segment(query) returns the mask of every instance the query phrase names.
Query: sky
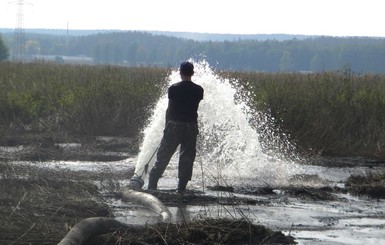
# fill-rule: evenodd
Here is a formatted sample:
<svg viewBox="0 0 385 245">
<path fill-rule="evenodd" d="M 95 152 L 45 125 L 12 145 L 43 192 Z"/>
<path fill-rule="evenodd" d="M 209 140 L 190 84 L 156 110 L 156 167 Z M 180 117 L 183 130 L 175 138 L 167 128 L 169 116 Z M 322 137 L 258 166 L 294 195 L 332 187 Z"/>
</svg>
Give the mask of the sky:
<svg viewBox="0 0 385 245">
<path fill-rule="evenodd" d="M 23 0 L 23 28 L 64 29 L 97 30 L 166 31 L 235 34 L 286 34 L 340 36 L 360 36 L 385 37 L 385 14 L 383 14 L 383 0 L 192 0 L 188 1 L 174 0 L 110 0 L 106 1 L 86 0 Z M 17 16 L 20 0 L 0 0 L 0 28 L 15 28 L 17 24 Z"/>
</svg>

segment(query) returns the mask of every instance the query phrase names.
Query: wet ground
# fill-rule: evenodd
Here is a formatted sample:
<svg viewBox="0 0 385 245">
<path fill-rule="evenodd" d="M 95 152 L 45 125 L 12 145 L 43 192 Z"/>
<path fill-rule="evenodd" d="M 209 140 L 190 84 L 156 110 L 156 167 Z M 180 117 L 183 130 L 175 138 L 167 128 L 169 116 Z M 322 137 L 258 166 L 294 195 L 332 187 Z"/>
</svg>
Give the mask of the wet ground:
<svg viewBox="0 0 385 245">
<path fill-rule="evenodd" d="M 288 184 L 281 185 L 256 184 L 252 179 L 239 182 L 235 180 L 226 186 L 217 186 L 203 181 L 196 176 L 189 184 L 187 193 L 182 196 L 175 194 L 173 190 L 177 182 L 173 163 L 159 184 L 160 191 L 152 193 L 165 203 L 173 214 L 173 223 L 212 218 L 244 219 L 294 237 L 297 244 L 385 244 L 385 205 L 383 196 L 367 195 L 363 193 L 353 192 L 351 186 L 347 186 L 347 180 L 352 176 L 362 176 L 367 177 L 385 174 L 383 165 L 360 159 L 352 160 L 342 159 L 338 161 L 349 163 L 334 168 L 331 159 L 325 159 L 323 166 L 319 162 L 315 165 L 305 165 L 301 174 L 289 176 Z M 84 172 L 105 177 L 97 183 L 102 190 L 104 198 L 118 220 L 139 224 L 157 222 L 159 216 L 152 211 L 134 203 L 122 202 L 120 198 L 114 194 L 120 187 L 127 184 L 136 162 L 136 156 L 128 153 L 130 145 L 126 140 L 120 141 L 107 138 L 97 138 L 98 144 L 78 150 L 85 146 L 84 142 L 67 143 L 54 143 L 45 147 L 40 146 L 45 141 L 39 142 L 38 152 L 35 144 L 7 144 L 0 147 L 0 158 L 12 164 L 31 165 L 49 169 L 59 169 Z M 32 155 L 38 158 L 27 158 Z M 53 154 L 54 150 L 61 154 Z M 383 193 L 384 188 L 378 191 Z"/>
<path fill-rule="evenodd" d="M 173 190 L 169 188 L 168 183 L 175 184 L 175 180 L 165 180 L 161 190 L 155 194 L 160 199 L 167 204 L 174 217 L 174 222 L 204 218 L 245 218 L 256 224 L 261 224 L 275 230 L 283 231 L 284 234 L 293 236 L 298 244 L 380 244 L 385 243 L 385 204 L 383 199 L 377 199 L 354 196 L 348 193 L 343 183 L 338 181 L 331 186 L 315 187 L 307 187 L 305 183 L 301 186 L 290 186 L 270 188 L 250 187 L 245 190 L 235 188 L 233 192 L 223 191 L 212 191 L 209 187 L 203 192 L 197 183 L 190 184 L 190 190 L 182 199 L 175 203 L 175 199 L 168 197 Z M 140 223 L 152 216 L 148 211 L 140 208 L 131 206 L 120 202 L 112 202 L 120 220 L 136 220 Z M 342 172 L 354 171 L 354 169 L 338 169 Z M 366 171 L 362 167 L 359 171 Z M 210 188 L 215 190 L 221 188 Z"/>
<path fill-rule="evenodd" d="M 356 196 L 349 193 L 345 182 L 350 175 L 366 175 L 383 171 L 383 167 L 370 167 L 328 168 L 316 166 L 306 166 L 312 174 L 306 174 L 293 179 L 293 185 L 289 186 L 260 187 L 249 185 L 246 189 L 239 186 L 226 187 L 210 186 L 202 187 L 200 181 L 193 181 L 188 185 L 189 190 L 182 196 L 175 194 L 176 180 L 171 173 L 160 181 L 159 191 L 151 193 L 156 196 L 169 208 L 173 215 L 173 222 L 188 222 L 201 219 L 214 218 L 246 219 L 255 224 L 262 225 L 277 231 L 281 231 L 286 235 L 293 236 L 298 244 L 380 244 L 385 243 L 385 200 L 363 196 Z M 150 210 L 134 203 L 126 203 L 113 196 L 108 196 L 108 203 L 113 209 L 117 220 L 138 224 L 158 222 L 158 215 Z M 124 161 L 104 163 L 88 162 L 52 162 L 50 166 L 78 169 L 98 172 L 107 170 L 112 173 L 124 169 L 128 169 L 135 163 L 135 159 L 129 159 Z M 126 185 L 128 180 L 119 180 L 120 185 Z"/>
</svg>

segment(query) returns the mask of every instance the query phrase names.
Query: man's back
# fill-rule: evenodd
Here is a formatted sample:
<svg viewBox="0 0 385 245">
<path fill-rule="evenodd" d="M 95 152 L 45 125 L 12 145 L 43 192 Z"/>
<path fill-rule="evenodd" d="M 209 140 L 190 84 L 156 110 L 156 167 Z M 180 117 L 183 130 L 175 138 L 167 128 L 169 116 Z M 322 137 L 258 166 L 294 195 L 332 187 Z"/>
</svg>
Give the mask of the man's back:
<svg viewBox="0 0 385 245">
<path fill-rule="evenodd" d="M 174 84 L 168 89 L 168 93 L 169 103 L 167 111 L 167 121 L 170 120 L 180 122 L 197 122 L 197 118 L 198 116 L 197 112 L 199 103 L 203 98 L 204 91 L 202 87 L 190 81 L 184 81 Z"/>
</svg>

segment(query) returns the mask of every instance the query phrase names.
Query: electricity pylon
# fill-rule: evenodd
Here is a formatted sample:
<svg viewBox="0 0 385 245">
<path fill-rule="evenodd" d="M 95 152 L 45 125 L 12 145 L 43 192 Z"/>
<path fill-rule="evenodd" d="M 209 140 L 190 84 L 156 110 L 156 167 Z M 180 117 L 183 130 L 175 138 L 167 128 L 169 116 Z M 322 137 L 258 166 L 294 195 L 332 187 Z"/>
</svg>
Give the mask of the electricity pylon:
<svg viewBox="0 0 385 245">
<path fill-rule="evenodd" d="M 24 4 L 24 0 L 15 0 L 17 1 L 11 3 L 18 5 L 17 6 L 17 10 L 16 27 L 14 31 L 13 52 L 12 51 L 13 60 L 20 61 L 24 60 L 25 54 L 25 42 L 24 21 L 24 15 L 23 10 Z"/>
</svg>

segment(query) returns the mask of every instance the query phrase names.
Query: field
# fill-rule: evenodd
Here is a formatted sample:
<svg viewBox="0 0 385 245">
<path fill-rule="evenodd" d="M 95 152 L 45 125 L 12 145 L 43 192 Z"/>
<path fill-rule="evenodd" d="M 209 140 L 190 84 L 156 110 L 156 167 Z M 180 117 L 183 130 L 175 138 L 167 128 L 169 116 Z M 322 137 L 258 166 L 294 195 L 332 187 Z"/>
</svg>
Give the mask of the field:
<svg viewBox="0 0 385 245">
<path fill-rule="evenodd" d="M 383 159 L 385 152 L 384 130 L 385 108 L 385 76 L 373 75 L 360 75 L 354 74 L 348 71 L 308 74 L 275 74 L 233 73 L 228 75 L 240 79 L 242 88 L 251 99 L 252 107 L 259 111 L 266 111 L 273 120 L 276 127 L 281 135 L 288 135 L 291 142 L 298 146 L 298 151 L 306 155 L 347 156 L 356 156 Z"/>
<path fill-rule="evenodd" d="M 63 66 L 46 63 L 17 64 L 11 63 L 0 63 L 1 76 L 0 81 L 1 100 L 0 105 L 0 123 L 2 129 L 19 131 L 60 132 L 94 135 L 125 135 L 134 134 L 142 125 L 148 116 L 148 107 L 155 103 L 162 91 L 167 70 L 154 68 L 125 68 L 106 66 Z"/>
<path fill-rule="evenodd" d="M 140 138 L 140 131 L 146 124 L 152 108 L 158 99 L 166 90 L 166 78 L 171 69 L 148 68 L 150 67 L 132 68 L 105 66 L 76 66 L 45 63 L 16 64 L 12 63 L 0 63 L 0 129 L 2 134 L 13 132 L 36 132 L 50 134 L 124 136 Z M 375 75 L 357 75 L 347 71 L 340 72 L 309 74 L 289 73 L 275 74 L 227 72 L 220 74 L 231 79 L 239 92 L 239 97 L 247 101 L 256 114 L 263 113 L 271 118 L 271 122 L 277 134 L 287 137 L 292 144 L 296 145 L 298 152 L 305 155 L 354 156 L 372 158 L 382 160 L 385 156 L 385 134 L 383 130 L 385 122 L 385 76 Z"/>
<path fill-rule="evenodd" d="M 120 159 L 83 154 L 94 150 L 107 151 L 112 148 L 135 154 L 139 151 L 137 142 L 141 140 L 141 130 L 147 123 L 152 108 L 160 96 L 166 92 L 166 78 L 171 70 L 151 67 L 132 68 L 108 66 L 76 66 L 45 63 L 6 63 L 0 63 L 0 147 L 24 147 L 22 152 L 0 155 L 0 200 L 2 221 L 0 225 L 0 242 L 7 244 L 55 244 L 79 221 L 88 217 L 113 217 L 110 207 L 106 205 L 100 188 L 94 182 L 101 183 L 102 189 L 114 193 L 117 187 L 113 184 L 122 179 L 129 179 L 133 172 L 103 172 L 93 173 L 78 171 L 60 171 L 56 169 L 43 169 L 38 166 L 14 165 L 14 161 L 37 161 L 43 163 L 52 160 L 86 160 L 111 161 Z M 268 116 L 274 133 L 295 145 L 296 153 L 303 156 L 346 157 L 356 157 L 369 158 L 379 162 L 384 161 L 385 76 L 352 74 L 349 70 L 331 73 L 305 74 L 295 73 L 277 74 L 221 72 L 220 76 L 228 77 L 237 90 L 238 98 L 247 102 L 255 114 L 262 113 Z M 252 241 L 289 244 L 293 243 L 291 238 L 262 227 L 252 227 L 243 221 L 213 221 L 192 223 L 188 226 L 165 227 L 150 227 L 150 233 L 141 233 L 156 240 L 128 243 L 129 236 L 122 230 L 98 240 L 101 244 L 148 244 L 156 242 L 167 244 L 178 244 L 182 240 L 196 241 L 197 237 L 208 244 L 219 239 L 212 234 L 231 234 L 240 238 L 244 244 Z M 355 195 L 363 195 L 377 199 L 384 198 L 384 175 L 363 177 L 354 175 L 346 182 L 347 190 L 330 190 L 334 192 L 347 191 Z M 304 198 L 321 200 L 331 197 L 321 189 L 311 190 L 293 189 L 287 192 L 303 193 Z M 82 142 L 82 154 L 67 154 L 59 149 L 54 144 Z M 94 136 L 117 136 L 132 139 L 130 145 L 117 142 L 112 145 L 103 145 Z M 269 139 L 271 131 L 264 133 L 256 116 L 249 119 L 257 130 L 261 130 L 262 142 Z M 248 230 L 261 235 L 252 239 Z M 222 240 L 222 244 L 233 244 L 233 240 Z M 165 233 L 171 239 L 164 242 Z M 241 227 L 242 232 L 237 231 L 236 227 Z M 215 226 L 220 230 L 211 230 Z M 172 238 L 170 233 L 178 235 Z"/>
</svg>

